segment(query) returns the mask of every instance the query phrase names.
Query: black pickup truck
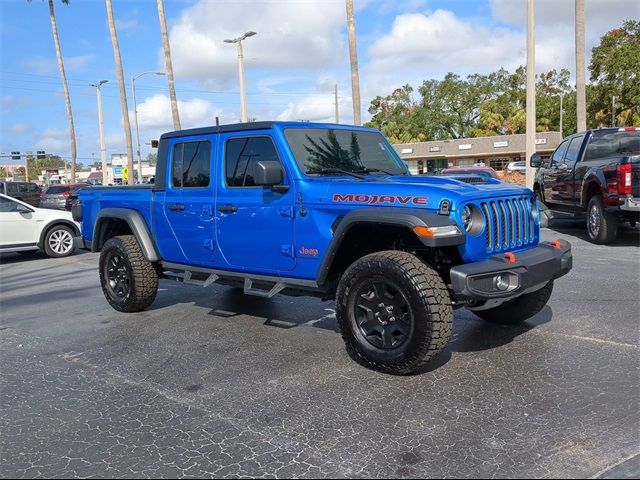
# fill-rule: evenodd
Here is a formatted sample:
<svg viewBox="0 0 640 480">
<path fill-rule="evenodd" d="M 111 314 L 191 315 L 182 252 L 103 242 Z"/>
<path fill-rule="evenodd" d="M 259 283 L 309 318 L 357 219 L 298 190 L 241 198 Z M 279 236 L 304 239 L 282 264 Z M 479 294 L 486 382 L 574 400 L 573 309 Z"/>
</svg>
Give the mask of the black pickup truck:
<svg viewBox="0 0 640 480">
<path fill-rule="evenodd" d="M 590 238 L 594 243 L 608 244 L 616 239 L 618 227 L 621 222 L 629 221 L 633 227 L 640 219 L 640 127 L 624 127 L 589 130 L 569 136 L 560 144 L 549 159 L 542 161 L 538 154 L 534 154 L 531 159 L 531 167 L 538 168 L 534 183 L 534 191 L 538 200 L 545 203 L 550 210 L 581 214 L 586 213 L 586 226 Z"/>
</svg>

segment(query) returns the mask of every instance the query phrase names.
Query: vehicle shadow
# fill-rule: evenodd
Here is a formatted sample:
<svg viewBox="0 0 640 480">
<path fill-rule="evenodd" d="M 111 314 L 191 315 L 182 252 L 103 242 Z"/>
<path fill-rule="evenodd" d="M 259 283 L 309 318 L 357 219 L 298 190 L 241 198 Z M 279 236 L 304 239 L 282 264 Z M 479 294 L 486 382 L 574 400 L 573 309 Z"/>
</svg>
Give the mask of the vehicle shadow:
<svg viewBox="0 0 640 480">
<path fill-rule="evenodd" d="M 554 219 L 549 222 L 548 228 L 551 230 L 591 243 L 591 241 L 586 230 L 585 221 L 583 220 Z M 606 246 L 617 247 L 640 246 L 640 227 L 632 227 L 628 224 L 624 224 L 619 227 L 616 241 Z"/>
<path fill-rule="evenodd" d="M 45 252 L 41 250 L 32 251 L 21 253 L 0 253 L 0 265 L 6 265 L 38 260 L 49 259 Z M 90 253 L 89 251 L 77 249 L 71 256 L 75 256 L 86 255 Z M 61 260 L 70 257 L 63 257 Z M 59 259 L 53 258 L 51 260 L 57 260 Z"/>
<path fill-rule="evenodd" d="M 319 328 L 339 334 L 335 313 L 335 306 L 333 302 L 323 302 L 314 298 L 277 296 L 271 299 L 245 295 L 241 289 L 219 286 L 215 296 L 199 296 L 193 299 L 197 304 L 211 309 L 208 314 L 218 319 L 229 320 L 250 318 L 261 321 L 264 325 L 284 329 L 303 327 Z M 448 363 L 454 353 L 486 351 L 499 348 L 512 342 L 520 336 L 552 320 L 553 312 L 549 306 L 545 306 L 542 311 L 522 324 L 514 326 L 495 325 L 486 322 L 467 310 L 457 310 L 454 314 L 454 325 L 452 338 L 446 349 L 415 374 L 421 374 L 433 371 Z M 163 304 L 154 304 L 153 309 L 162 308 Z"/>
</svg>

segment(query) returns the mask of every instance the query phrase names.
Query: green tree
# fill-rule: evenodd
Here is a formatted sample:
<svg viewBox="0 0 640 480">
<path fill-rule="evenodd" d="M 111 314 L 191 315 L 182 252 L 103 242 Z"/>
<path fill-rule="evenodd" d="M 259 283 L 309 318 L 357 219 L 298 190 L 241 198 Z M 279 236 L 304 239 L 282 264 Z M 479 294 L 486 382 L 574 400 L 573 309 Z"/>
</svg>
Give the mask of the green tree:
<svg viewBox="0 0 640 480">
<path fill-rule="evenodd" d="M 8 178 L 7 177 L 7 171 L 5 167 L 0 167 L 0 179 Z"/>
<path fill-rule="evenodd" d="M 615 95 L 617 125 L 627 126 L 640 124 L 640 21 L 629 20 L 624 22 L 620 28 L 613 29 L 602 36 L 598 45 L 592 49 L 592 58 L 589 67 L 593 84 L 589 105 L 591 113 L 590 118 L 590 126 L 609 126 L 612 118 L 612 100 Z"/>
<path fill-rule="evenodd" d="M 155 153 L 148 153 L 146 160 L 149 164 L 151 166 L 152 166 L 156 165 L 157 159 L 157 154 Z"/>
</svg>

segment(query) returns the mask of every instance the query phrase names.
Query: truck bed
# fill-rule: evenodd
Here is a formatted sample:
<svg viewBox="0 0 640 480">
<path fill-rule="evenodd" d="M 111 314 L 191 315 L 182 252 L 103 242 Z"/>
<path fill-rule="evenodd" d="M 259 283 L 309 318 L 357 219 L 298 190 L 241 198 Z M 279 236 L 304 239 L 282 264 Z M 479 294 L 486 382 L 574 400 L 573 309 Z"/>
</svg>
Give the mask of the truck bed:
<svg viewBox="0 0 640 480">
<path fill-rule="evenodd" d="M 148 223 L 148 227 L 150 227 L 151 213 L 153 193 L 153 185 L 129 185 L 125 186 L 101 186 L 84 188 L 79 191 L 79 199 L 82 206 L 82 235 L 85 240 L 90 241 L 93 237 L 93 231 L 96 218 L 99 212 L 106 208 L 126 208 L 138 211 Z"/>
</svg>

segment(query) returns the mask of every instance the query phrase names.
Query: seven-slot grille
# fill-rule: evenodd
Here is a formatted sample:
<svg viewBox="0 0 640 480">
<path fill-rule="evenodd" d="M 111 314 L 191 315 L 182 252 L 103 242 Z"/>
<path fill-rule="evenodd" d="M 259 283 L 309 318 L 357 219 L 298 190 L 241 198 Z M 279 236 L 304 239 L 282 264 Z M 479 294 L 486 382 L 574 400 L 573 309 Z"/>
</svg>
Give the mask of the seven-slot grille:
<svg viewBox="0 0 640 480">
<path fill-rule="evenodd" d="M 528 244 L 534 241 L 535 231 L 536 226 L 533 213 L 536 208 L 533 198 L 519 196 L 480 203 L 480 208 L 484 216 L 486 229 L 485 234 L 487 252 L 498 252 Z"/>
</svg>

